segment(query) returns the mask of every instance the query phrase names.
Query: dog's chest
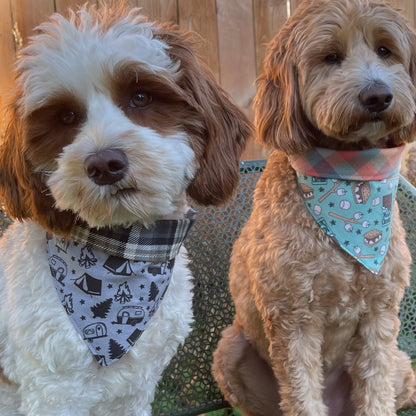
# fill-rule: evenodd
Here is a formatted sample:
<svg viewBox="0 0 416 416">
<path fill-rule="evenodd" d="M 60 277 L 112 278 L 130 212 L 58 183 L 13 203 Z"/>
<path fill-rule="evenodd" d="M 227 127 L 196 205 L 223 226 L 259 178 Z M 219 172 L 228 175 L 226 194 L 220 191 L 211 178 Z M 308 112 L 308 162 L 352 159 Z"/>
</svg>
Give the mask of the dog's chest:
<svg viewBox="0 0 416 416">
<path fill-rule="evenodd" d="M 326 289 L 316 289 L 320 296 L 316 295 L 316 306 L 312 301 L 311 306 L 316 314 L 320 314 L 323 318 L 322 321 L 324 328 L 323 337 L 322 354 L 326 368 L 330 368 L 338 362 L 345 359 L 350 344 L 360 326 L 361 317 L 367 312 L 369 307 L 373 301 L 374 293 L 386 293 L 386 289 L 382 283 L 376 284 L 373 282 L 368 282 L 369 279 L 374 279 L 374 275 L 368 272 L 356 272 L 351 279 L 347 279 L 345 275 L 329 276 L 330 283 L 327 281 Z"/>
<path fill-rule="evenodd" d="M 65 372 L 68 368 L 75 369 L 88 378 L 88 372 L 93 371 L 114 395 L 121 394 L 124 384 L 117 386 L 112 377 L 106 378 L 112 371 L 123 373 L 123 379 L 137 384 L 142 379 L 144 384 L 148 374 L 154 372 L 157 379 L 166 355 L 170 357 L 174 350 L 171 344 L 172 333 L 175 333 L 175 340 L 183 339 L 189 331 L 189 325 L 192 318 L 191 307 L 191 293 L 190 276 L 184 266 L 184 260 L 179 256 L 175 273 L 165 297 L 148 328 L 134 346 L 131 353 L 126 355 L 124 359 L 105 369 L 92 362 L 92 356 L 79 334 L 75 329 L 67 315 L 54 287 L 45 249 L 44 234 L 37 225 L 16 223 L 2 239 L 2 248 L 7 250 L 8 256 L 0 255 L 0 261 L 4 275 L 0 272 L 0 332 L 3 336 L 3 342 L 13 346 L 10 350 L 14 360 L 23 348 L 33 359 L 34 364 L 38 363 L 42 368 L 50 368 L 57 372 Z M 9 377 L 9 366 L 3 365 Z M 20 375 L 10 377 L 18 382 Z M 10 316 L 14 317 L 11 323 Z"/>
<path fill-rule="evenodd" d="M 313 286 L 312 295 L 314 299 L 311 303 L 311 308 L 323 317 L 322 321 L 324 326 L 324 355 L 332 356 L 338 353 L 344 354 L 351 340 L 359 328 L 361 320 L 375 305 L 383 303 L 389 308 L 399 304 L 401 291 L 400 282 L 396 280 L 394 276 L 384 274 L 374 275 L 360 265 L 353 265 L 346 263 L 347 268 L 341 273 L 320 276 L 316 278 Z M 391 264 L 395 262 L 394 258 L 390 260 Z M 393 250 L 395 245 L 393 241 Z"/>
</svg>

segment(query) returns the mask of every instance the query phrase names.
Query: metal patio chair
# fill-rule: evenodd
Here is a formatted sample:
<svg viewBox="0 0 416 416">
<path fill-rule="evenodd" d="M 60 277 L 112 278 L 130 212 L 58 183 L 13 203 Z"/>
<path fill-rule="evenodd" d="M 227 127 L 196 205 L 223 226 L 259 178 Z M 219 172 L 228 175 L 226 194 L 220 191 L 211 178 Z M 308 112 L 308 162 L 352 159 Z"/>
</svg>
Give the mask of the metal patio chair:
<svg viewBox="0 0 416 416">
<path fill-rule="evenodd" d="M 194 299 L 193 303 L 195 320 L 192 332 L 166 369 L 156 392 L 153 408 L 153 416 L 191 416 L 221 409 L 219 413 L 223 415 L 233 415 L 233 411 L 224 400 L 211 375 L 212 354 L 215 349 L 222 330 L 232 322 L 234 308 L 228 288 L 228 270 L 232 245 L 250 214 L 254 187 L 265 166 L 265 160 L 241 162 L 240 174 L 241 178 L 239 186 L 233 200 L 224 208 L 198 208 L 198 220 L 190 232 L 185 243 L 188 249 L 194 280 Z M 405 296 L 401 306 L 400 317 L 402 323 L 399 339 L 399 346 L 409 354 L 416 363 L 416 262 L 412 268 L 411 286 L 407 288 Z M 416 189 L 401 177 L 397 195 L 402 219 L 407 232 L 408 243 L 414 259 L 416 259 Z M 0 236 L 11 220 L 5 213 L 0 211 Z M 401 416 L 416 416 L 416 410 L 408 410 L 397 413 Z"/>
</svg>

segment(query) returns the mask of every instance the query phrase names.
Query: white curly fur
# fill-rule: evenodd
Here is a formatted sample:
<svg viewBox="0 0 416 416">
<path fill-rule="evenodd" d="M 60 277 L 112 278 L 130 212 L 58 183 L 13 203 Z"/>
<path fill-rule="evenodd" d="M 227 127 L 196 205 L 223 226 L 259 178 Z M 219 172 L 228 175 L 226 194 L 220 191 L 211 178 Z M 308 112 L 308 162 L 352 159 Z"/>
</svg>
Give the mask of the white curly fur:
<svg viewBox="0 0 416 416">
<path fill-rule="evenodd" d="M 192 319 L 191 275 L 187 269 L 185 248 L 177 258 L 170 286 L 160 307 L 146 330 L 129 353 L 122 359 L 107 367 L 100 367 L 69 319 L 58 298 L 51 276 L 45 252 L 45 231 L 32 222 L 14 223 L 0 242 L 0 258 L 2 267 L 0 271 L 0 305 L 1 337 L 3 346 L 2 365 L 9 379 L 18 384 L 6 390 L 6 396 L 0 396 L 1 415 L 48 415 L 52 416 L 125 415 L 149 415 L 155 387 L 163 370 L 189 332 Z M 21 413 L 6 407 L 7 403 L 14 395 L 16 404 L 21 400 Z"/>
<path fill-rule="evenodd" d="M 91 227 L 127 225 L 138 221 L 147 226 L 156 220 L 181 218 L 188 209 L 187 196 L 204 205 L 221 203 L 230 196 L 238 180 L 239 158 L 251 130 L 248 122 L 196 57 L 191 36 L 173 27 L 149 23 L 136 9 L 103 6 L 100 10 L 84 7 L 66 19 L 58 14 L 38 28 L 39 32 L 22 52 L 16 67 L 16 85 L 7 114 L 8 120 L 4 141 L 0 145 L 0 198 L 12 216 L 21 221 L 14 223 L 0 240 L 0 365 L 0 415 L 5 416 L 150 416 L 155 389 L 163 371 L 189 332 L 192 319 L 192 285 L 184 247 L 177 258 L 171 282 L 161 305 L 147 328 L 130 352 L 106 368 L 99 365 L 70 321 L 56 293 L 46 255 L 46 231 L 69 237 L 74 223 L 80 218 Z M 120 158 L 115 168 L 103 167 L 111 177 L 117 170 L 117 180 L 97 180 L 94 169 L 87 169 L 90 156 L 102 158 L 106 150 Z M 122 174 L 117 166 L 122 161 Z"/>
</svg>

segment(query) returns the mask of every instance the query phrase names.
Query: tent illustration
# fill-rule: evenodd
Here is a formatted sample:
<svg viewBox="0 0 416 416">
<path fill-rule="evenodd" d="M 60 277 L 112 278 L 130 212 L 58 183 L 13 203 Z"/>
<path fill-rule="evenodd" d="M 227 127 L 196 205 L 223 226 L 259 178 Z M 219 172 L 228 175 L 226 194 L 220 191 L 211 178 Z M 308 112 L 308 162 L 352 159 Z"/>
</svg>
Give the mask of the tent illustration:
<svg viewBox="0 0 416 416">
<path fill-rule="evenodd" d="M 60 238 L 56 243 L 56 247 L 59 253 L 61 250 L 62 252 L 67 253 L 67 251 L 69 243 L 65 238 Z"/>
<path fill-rule="evenodd" d="M 86 294 L 99 296 L 101 295 L 102 285 L 102 281 L 86 273 L 83 274 L 83 275 L 74 281 L 75 285 L 82 290 Z"/>
<path fill-rule="evenodd" d="M 120 257 L 114 256 L 109 256 L 105 262 L 103 266 L 106 269 L 116 275 L 131 276 L 132 272 L 131 266 L 129 260 L 124 259 Z"/>
<path fill-rule="evenodd" d="M 94 355 L 95 358 L 101 366 L 107 366 L 107 363 L 104 355 Z"/>
</svg>

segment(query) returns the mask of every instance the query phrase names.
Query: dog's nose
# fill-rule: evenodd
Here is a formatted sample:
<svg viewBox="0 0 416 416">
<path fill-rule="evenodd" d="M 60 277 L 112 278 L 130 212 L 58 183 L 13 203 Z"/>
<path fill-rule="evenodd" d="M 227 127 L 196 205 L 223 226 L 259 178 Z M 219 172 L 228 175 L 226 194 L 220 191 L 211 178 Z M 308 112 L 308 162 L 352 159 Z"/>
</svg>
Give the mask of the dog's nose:
<svg viewBox="0 0 416 416">
<path fill-rule="evenodd" d="M 359 99 L 362 105 L 369 111 L 373 113 L 379 113 L 387 109 L 390 105 L 393 99 L 393 94 L 389 86 L 383 82 L 377 81 L 369 87 L 364 88 L 359 95 Z"/>
<path fill-rule="evenodd" d="M 102 150 L 87 157 L 84 162 L 84 169 L 89 178 L 98 185 L 110 185 L 119 181 L 124 177 L 125 171 L 128 165 L 128 161 L 126 155 L 122 151 L 115 149 L 109 149 L 105 150 Z"/>
</svg>

